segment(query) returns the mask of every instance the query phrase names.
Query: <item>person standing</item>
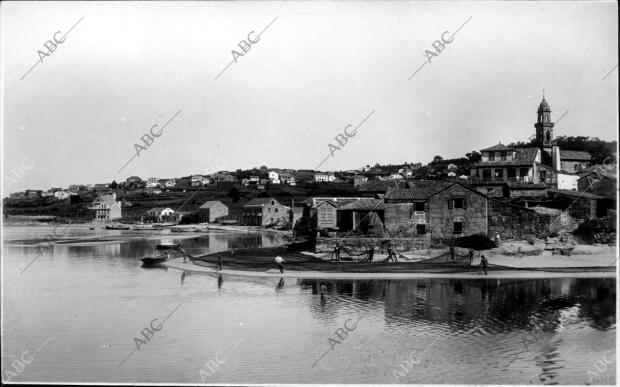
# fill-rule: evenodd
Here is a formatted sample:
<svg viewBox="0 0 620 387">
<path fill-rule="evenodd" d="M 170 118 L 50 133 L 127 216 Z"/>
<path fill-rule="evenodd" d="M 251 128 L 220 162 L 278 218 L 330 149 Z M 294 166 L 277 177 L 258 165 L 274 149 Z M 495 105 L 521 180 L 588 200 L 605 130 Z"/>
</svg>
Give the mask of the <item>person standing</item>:
<svg viewBox="0 0 620 387">
<path fill-rule="evenodd" d="M 278 256 L 275 259 L 275 261 L 279 268 L 281 273 L 284 273 L 284 265 L 286 262 L 282 257 Z"/>
<path fill-rule="evenodd" d="M 471 265 L 473 260 L 474 255 L 474 251 L 471 247 L 469 250 L 469 265 Z"/>
<path fill-rule="evenodd" d="M 367 259 L 369 263 L 372 263 L 373 261 L 374 254 L 375 250 L 374 249 L 374 245 L 370 244 L 368 252 L 368 257 Z"/>
<path fill-rule="evenodd" d="M 338 243 L 337 243 L 335 247 L 333 252 L 334 254 L 335 259 L 338 261 L 340 261 L 340 247 Z"/>
<path fill-rule="evenodd" d="M 223 257 L 222 255 L 218 255 L 219 259 L 218 261 L 219 265 L 218 270 L 220 270 L 221 271 L 223 267 Z"/>
<path fill-rule="evenodd" d="M 454 262 L 455 251 L 454 250 L 454 242 L 451 242 L 450 245 L 450 258 L 451 262 Z"/>
<path fill-rule="evenodd" d="M 485 275 L 487 275 L 488 266 L 488 262 L 485 256 L 483 254 L 481 257 L 481 264 Z"/>
<path fill-rule="evenodd" d="M 392 246 L 388 246 L 387 252 L 388 254 L 387 262 L 391 261 L 390 260 L 390 259 L 395 263 L 397 262 L 396 257 L 396 255 L 393 249 L 392 250 Z"/>
<path fill-rule="evenodd" d="M 496 247 L 499 247 L 501 242 L 501 238 L 499 233 L 496 233 L 495 239 Z"/>
</svg>

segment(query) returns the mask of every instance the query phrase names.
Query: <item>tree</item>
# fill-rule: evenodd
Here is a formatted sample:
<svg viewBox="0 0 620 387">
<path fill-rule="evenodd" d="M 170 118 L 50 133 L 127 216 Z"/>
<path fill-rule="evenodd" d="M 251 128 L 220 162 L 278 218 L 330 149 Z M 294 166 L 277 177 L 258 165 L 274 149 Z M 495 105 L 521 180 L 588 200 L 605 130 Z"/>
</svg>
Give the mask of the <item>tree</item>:
<svg viewBox="0 0 620 387">
<path fill-rule="evenodd" d="M 110 185 L 110 189 L 111 188 L 115 190 L 118 188 L 118 184 L 114 179 Z"/>
<path fill-rule="evenodd" d="M 232 199 L 234 203 L 238 202 L 240 198 L 240 194 L 239 190 L 235 187 L 234 187 L 230 189 L 228 194 L 231 199 Z"/>
<path fill-rule="evenodd" d="M 465 155 L 468 160 L 473 163 L 478 162 L 481 160 L 481 154 L 475 150 L 470 153 L 466 153 L 466 155 Z"/>
<path fill-rule="evenodd" d="M 433 159 L 433 163 L 438 163 L 442 161 L 443 159 L 440 155 L 436 155 Z"/>
</svg>

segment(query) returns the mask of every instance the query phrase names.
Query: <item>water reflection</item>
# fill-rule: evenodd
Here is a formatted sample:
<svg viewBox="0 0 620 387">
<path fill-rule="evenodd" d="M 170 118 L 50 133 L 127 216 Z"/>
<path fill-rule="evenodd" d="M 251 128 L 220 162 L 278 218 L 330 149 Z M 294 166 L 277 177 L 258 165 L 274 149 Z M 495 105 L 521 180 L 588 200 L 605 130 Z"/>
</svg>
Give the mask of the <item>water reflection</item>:
<svg viewBox="0 0 620 387">
<path fill-rule="evenodd" d="M 351 302 L 382 303 L 386 325 L 401 326 L 403 320 L 447 323 L 453 329 L 467 329 L 475 320 L 486 332 L 499 332 L 528 329 L 535 325 L 540 326 L 544 332 L 555 332 L 568 321 L 562 319 L 562 311 L 570 311 L 578 319 L 587 321 L 590 326 L 599 330 L 606 330 L 615 326 L 615 279 L 590 279 L 569 278 L 565 279 L 544 279 L 530 280 L 516 279 L 492 280 L 486 279 L 476 280 L 444 279 L 336 281 L 303 279 L 298 281 L 300 288 L 309 290 L 313 295 L 320 294 L 338 300 L 343 297 L 351 298 Z M 345 306 L 334 301 L 334 308 Z"/>
</svg>

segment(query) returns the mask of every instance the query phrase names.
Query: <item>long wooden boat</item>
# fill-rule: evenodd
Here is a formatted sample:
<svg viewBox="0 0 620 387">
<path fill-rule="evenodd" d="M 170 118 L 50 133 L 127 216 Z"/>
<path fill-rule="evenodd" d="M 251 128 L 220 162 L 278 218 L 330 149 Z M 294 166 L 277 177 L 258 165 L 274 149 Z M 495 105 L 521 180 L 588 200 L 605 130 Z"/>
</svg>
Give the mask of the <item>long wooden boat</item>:
<svg viewBox="0 0 620 387">
<path fill-rule="evenodd" d="M 110 230 L 129 230 L 130 228 L 130 226 L 129 225 L 117 224 L 113 224 L 111 225 L 107 225 L 106 224 L 105 229 Z"/>
<path fill-rule="evenodd" d="M 141 260 L 144 266 L 151 266 L 159 264 L 171 259 L 182 257 L 183 255 L 180 244 L 176 243 L 172 244 L 160 244 L 156 246 L 154 255 L 149 257 L 142 258 Z"/>
<path fill-rule="evenodd" d="M 134 224 L 133 226 L 133 230 L 160 230 L 161 228 L 159 225 L 155 224 Z"/>
<path fill-rule="evenodd" d="M 184 233 L 182 232 L 190 233 L 203 232 L 207 232 L 209 231 L 208 227 L 194 226 L 174 226 L 170 228 L 171 232 Z"/>
</svg>

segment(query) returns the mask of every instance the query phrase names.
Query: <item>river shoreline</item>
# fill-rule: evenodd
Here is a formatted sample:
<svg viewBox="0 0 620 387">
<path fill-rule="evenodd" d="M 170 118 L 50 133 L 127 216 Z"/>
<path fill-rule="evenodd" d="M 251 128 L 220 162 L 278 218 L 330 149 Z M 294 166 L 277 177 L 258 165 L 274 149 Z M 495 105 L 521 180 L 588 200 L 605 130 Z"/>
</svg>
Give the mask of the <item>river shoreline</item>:
<svg viewBox="0 0 620 387">
<path fill-rule="evenodd" d="M 306 278 L 355 279 L 400 279 L 433 278 L 478 279 L 525 278 L 616 278 L 616 270 L 603 271 L 598 268 L 574 268 L 570 269 L 547 268 L 536 270 L 524 270 L 505 268 L 508 270 L 490 270 L 487 276 L 479 269 L 468 272 L 433 273 L 428 271 L 410 272 L 370 272 L 366 273 L 350 272 L 328 272 L 304 270 L 294 270 L 288 269 L 282 274 L 276 268 L 271 268 L 264 271 L 226 269 L 218 270 L 214 267 L 201 266 L 188 262 L 184 263 L 182 259 L 175 259 L 162 264 L 166 267 L 185 271 L 212 274 L 222 274 L 238 276 L 263 277 Z"/>
</svg>

